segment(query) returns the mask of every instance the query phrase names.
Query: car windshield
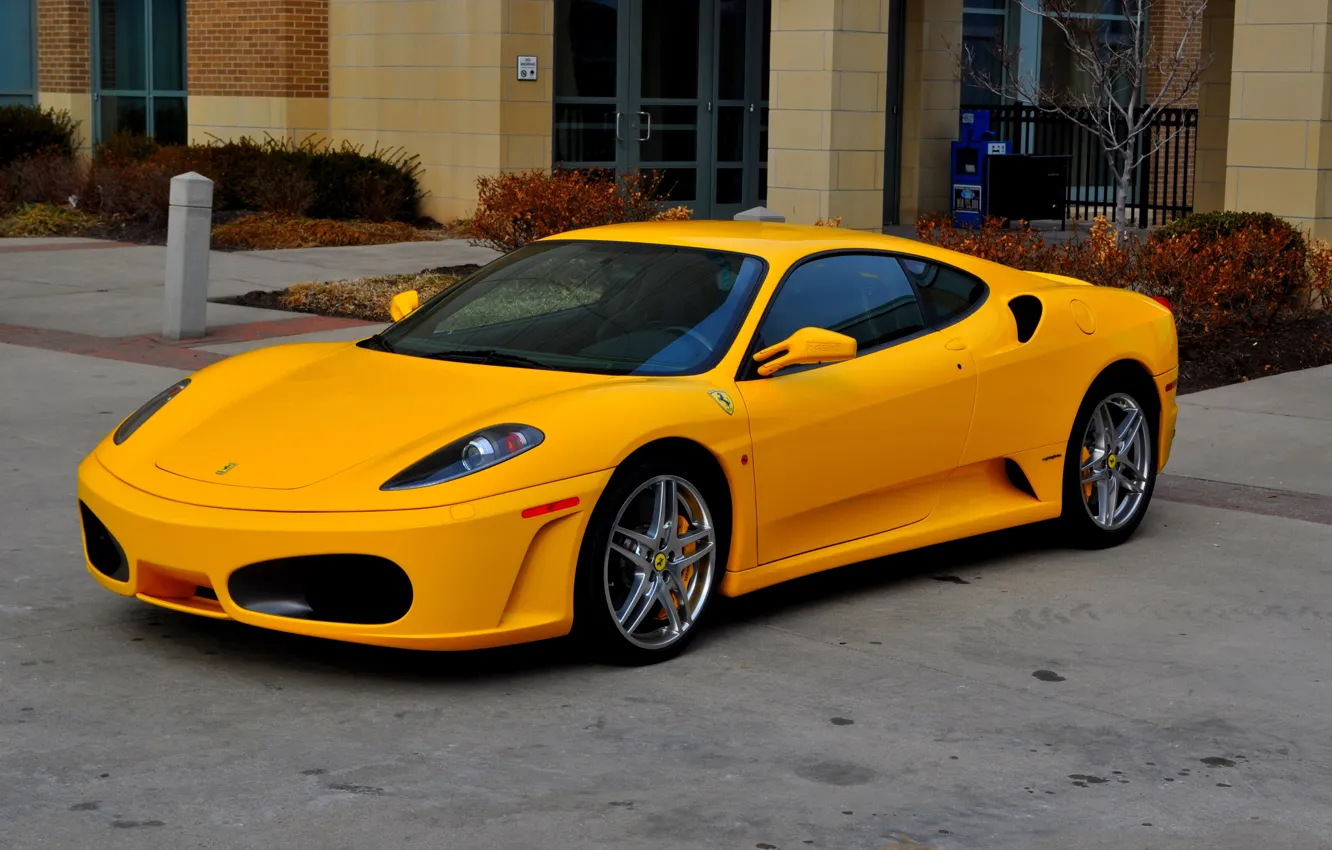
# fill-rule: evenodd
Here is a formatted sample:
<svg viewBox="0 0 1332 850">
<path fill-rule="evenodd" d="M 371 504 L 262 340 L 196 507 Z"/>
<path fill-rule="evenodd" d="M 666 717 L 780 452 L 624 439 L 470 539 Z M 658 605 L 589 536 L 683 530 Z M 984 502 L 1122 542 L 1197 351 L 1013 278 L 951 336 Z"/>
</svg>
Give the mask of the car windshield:
<svg viewBox="0 0 1332 850">
<path fill-rule="evenodd" d="M 388 350 L 408 355 L 510 366 L 612 374 L 659 375 L 693 374 L 711 368 L 727 349 L 762 277 L 764 264 L 756 258 L 732 253 L 662 245 L 595 241 L 559 241 L 534 244 L 500 259 L 440 295 L 378 337 Z"/>
</svg>

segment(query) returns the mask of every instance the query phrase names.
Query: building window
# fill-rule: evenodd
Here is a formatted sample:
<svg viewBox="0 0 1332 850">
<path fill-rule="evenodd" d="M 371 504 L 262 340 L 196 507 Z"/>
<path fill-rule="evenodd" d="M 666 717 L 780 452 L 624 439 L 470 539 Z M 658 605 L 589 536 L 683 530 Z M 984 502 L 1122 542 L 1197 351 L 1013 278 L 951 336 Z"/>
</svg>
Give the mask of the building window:
<svg viewBox="0 0 1332 850">
<path fill-rule="evenodd" d="M 35 50 L 35 0 L 0 0 L 0 105 L 21 104 L 34 104 L 36 91 Z"/>
<path fill-rule="evenodd" d="M 961 103 L 965 106 L 981 106 L 997 104 L 1002 99 L 981 83 L 981 78 L 997 82 L 1003 79 L 1002 52 L 1005 48 L 1009 14 L 1007 0 L 966 0 L 964 5 L 963 28 L 963 50 L 970 65 L 962 80 Z"/>
<path fill-rule="evenodd" d="M 1015 100 L 1012 96 L 1000 98 L 981 82 L 983 78 L 996 82 L 1004 79 L 1003 54 L 1016 48 L 1018 72 L 1026 79 L 1037 74 L 1040 86 L 1076 94 L 1088 91 L 1092 83 L 1079 67 L 1062 31 L 1035 12 L 1012 0 L 964 0 L 963 47 L 974 71 L 963 75 L 961 103 L 966 106 L 987 106 Z M 1097 42 L 1104 45 L 1122 45 L 1130 35 L 1126 9 L 1134 11 L 1136 0 L 1125 4 L 1118 0 L 1077 0 L 1073 4 L 1074 14 L 1097 21 Z"/>
<path fill-rule="evenodd" d="M 187 141 L 185 38 L 184 0 L 95 0 L 93 23 L 95 124 L 97 141 L 105 141 L 119 132 L 147 135 L 164 144 L 182 144 Z"/>
</svg>

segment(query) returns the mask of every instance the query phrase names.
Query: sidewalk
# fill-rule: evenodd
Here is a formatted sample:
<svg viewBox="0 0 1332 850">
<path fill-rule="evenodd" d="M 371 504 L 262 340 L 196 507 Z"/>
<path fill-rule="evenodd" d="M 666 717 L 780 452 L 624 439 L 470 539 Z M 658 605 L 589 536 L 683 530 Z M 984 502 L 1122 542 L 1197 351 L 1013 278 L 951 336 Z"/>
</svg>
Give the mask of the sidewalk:
<svg viewBox="0 0 1332 850">
<path fill-rule="evenodd" d="M 0 324 L 114 338 L 161 333 L 165 248 L 85 239 L 0 239 Z M 498 255 L 488 249 L 472 247 L 460 239 L 378 246 L 210 253 L 209 298 L 232 296 L 258 289 L 281 289 L 299 282 L 333 280 L 381 274 L 412 273 L 428 267 L 487 262 Z M 207 317 L 209 330 L 229 325 L 290 319 L 299 314 L 247 307 L 209 303 Z"/>
</svg>

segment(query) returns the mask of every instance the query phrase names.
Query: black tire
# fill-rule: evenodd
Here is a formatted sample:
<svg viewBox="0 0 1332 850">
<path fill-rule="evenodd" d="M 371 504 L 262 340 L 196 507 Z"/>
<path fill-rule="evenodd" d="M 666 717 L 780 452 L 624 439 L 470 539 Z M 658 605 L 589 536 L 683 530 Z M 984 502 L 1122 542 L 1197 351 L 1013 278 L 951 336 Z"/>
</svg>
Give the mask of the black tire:
<svg viewBox="0 0 1332 850">
<path fill-rule="evenodd" d="M 678 656 L 693 641 L 716 603 L 730 545 L 730 509 L 728 488 L 716 469 L 689 458 L 653 456 L 631 461 L 617 471 L 596 505 L 582 542 L 576 576 L 573 635 L 581 650 L 594 659 L 621 665 L 655 664 Z M 709 581 L 702 585 L 702 558 L 697 561 L 697 572 L 686 576 L 691 593 L 699 593 L 688 626 L 665 645 L 653 646 L 645 633 L 659 620 L 664 635 L 686 616 L 679 604 L 672 618 L 660 601 L 643 617 L 633 639 L 624 632 L 612 609 L 612 604 L 626 602 L 631 592 L 632 571 L 645 567 L 618 553 L 610 554 L 612 534 L 622 510 L 633 512 L 642 508 L 643 488 L 663 477 L 681 480 L 695 491 L 684 497 L 679 510 L 700 513 L 690 499 L 697 497 L 711 518 L 712 541 Z M 670 541 L 665 549 L 647 553 L 654 564 L 659 552 L 668 556 L 668 564 L 645 572 L 650 579 L 668 582 L 682 571 L 675 570 L 675 562 L 699 550 L 678 548 Z M 702 529 L 694 516 L 692 530 Z M 633 542 L 617 534 L 617 541 Z"/>
<path fill-rule="evenodd" d="M 1086 395 L 1077 414 L 1065 453 L 1063 480 L 1063 506 L 1060 521 L 1066 541 L 1071 545 L 1087 549 L 1104 549 L 1122 544 L 1132 536 L 1144 518 L 1149 507 L 1157 477 L 1157 453 L 1160 422 L 1160 401 L 1150 380 L 1126 369 L 1108 371 L 1096 381 Z M 1110 403 L 1111 416 L 1118 405 L 1112 402 L 1117 399 L 1127 399 L 1137 405 L 1143 417 L 1144 445 L 1146 456 L 1144 476 L 1129 483 L 1135 487 L 1141 486 L 1141 497 L 1131 512 L 1109 526 L 1092 517 L 1093 510 L 1099 511 L 1101 492 L 1098 484 L 1091 485 L 1094 492 L 1089 496 L 1082 474 L 1084 439 L 1092 425 L 1092 417 L 1103 404 Z M 1109 467 L 1120 466 L 1121 481 L 1129 475 L 1113 452 L 1104 465 Z M 1112 497 L 1106 501 L 1113 506 L 1115 501 Z"/>
</svg>

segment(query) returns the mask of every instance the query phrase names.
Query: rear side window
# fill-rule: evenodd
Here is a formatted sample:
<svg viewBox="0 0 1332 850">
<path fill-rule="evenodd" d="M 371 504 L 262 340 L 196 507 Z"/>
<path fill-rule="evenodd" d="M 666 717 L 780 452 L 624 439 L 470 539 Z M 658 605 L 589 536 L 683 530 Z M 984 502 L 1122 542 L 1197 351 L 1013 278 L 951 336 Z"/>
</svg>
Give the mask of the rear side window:
<svg viewBox="0 0 1332 850">
<path fill-rule="evenodd" d="M 901 265 L 906 274 L 917 287 L 932 325 L 946 324 L 966 313 L 984 298 L 987 286 L 979 279 L 950 268 L 914 258 L 900 258 Z"/>
<path fill-rule="evenodd" d="M 759 331 L 760 347 L 767 347 L 780 342 L 801 328 L 814 327 L 835 331 L 854 338 L 862 352 L 924 330 L 925 322 L 920 305 L 902 267 L 894 257 L 883 255 L 835 255 L 809 261 L 795 269 L 783 283 L 770 306 Z"/>
</svg>

